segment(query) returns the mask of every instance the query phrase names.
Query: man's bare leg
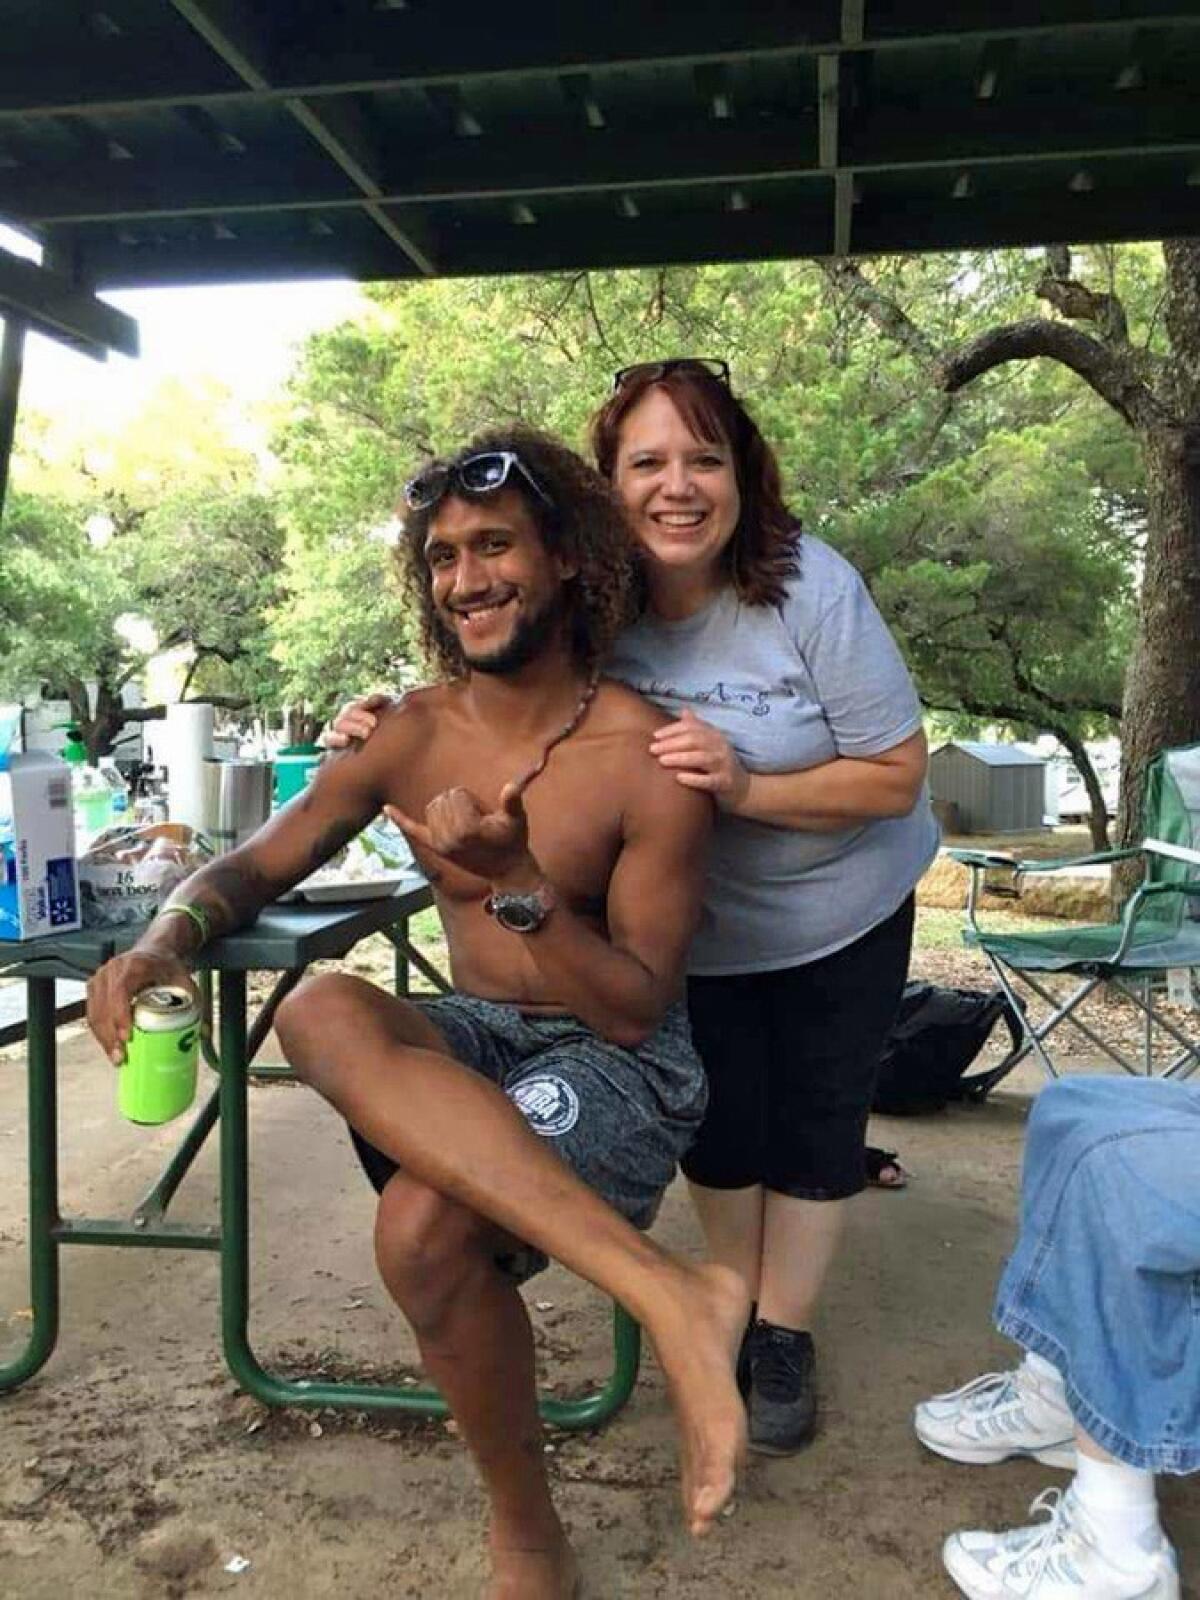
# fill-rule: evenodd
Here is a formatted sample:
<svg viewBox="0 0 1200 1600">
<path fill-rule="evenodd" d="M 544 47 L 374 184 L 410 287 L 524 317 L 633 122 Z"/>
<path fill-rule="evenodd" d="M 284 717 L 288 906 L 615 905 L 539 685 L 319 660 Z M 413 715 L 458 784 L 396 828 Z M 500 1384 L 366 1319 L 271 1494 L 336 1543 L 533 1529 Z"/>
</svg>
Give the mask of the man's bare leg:
<svg viewBox="0 0 1200 1600">
<path fill-rule="evenodd" d="M 745 1438 L 745 1415 L 733 1378 L 734 1355 L 748 1316 L 748 1296 L 737 1274 L 719 1265 L 691 1266 L 667 1254 L 637 1231 L 568 1171 L 499 1090 L 444 1053 L 444 1040 L 416 1009 L 350 976 L 324 975 L 309 981 L 282 1003 L 275 1024 L 289 1062 L 362 1134 L 423 1184 L 550 1254 L 621 1302 L 649 1333 L 666 1378 L 679 1425 L 685 1515 L 693 1534 L 704 1534 L 731 1497 Z"/>
<path fill-rule="evenodd" d="M 414 1328 L 426 1371 L 450 1405 L 465 1441 L 479 1467 L 489 1502 L 492 1575 L 487 1600 L 571 1600 L 578 1588 L 578 1567 L 552 1502 L 544 1466 L 543 1437 L 536 1402 L 533 1341 L 528 1316 L 516 1287 L 495 1265 L 494 1255 L 506 1242 L 500 1230 L 399 1172 L 382 1193 L 376 1224 L 376 1257 L 384 1282 Z"/>
</svg>

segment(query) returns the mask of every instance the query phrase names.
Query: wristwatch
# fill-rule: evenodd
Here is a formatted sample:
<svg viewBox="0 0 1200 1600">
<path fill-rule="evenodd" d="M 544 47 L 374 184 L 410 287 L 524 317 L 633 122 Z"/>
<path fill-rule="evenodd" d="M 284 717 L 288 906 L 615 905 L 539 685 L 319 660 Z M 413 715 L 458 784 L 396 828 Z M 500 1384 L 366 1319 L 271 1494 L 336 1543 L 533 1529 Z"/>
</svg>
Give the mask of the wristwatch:
<svg viewBox="0 0 1200 1600">
<path fill-rule="evenodd" d="M 484 902 L 484 910 L 494 917 L 499 925 L 508 931 L 521 934 L 531 934 L 541 927 L 557 904 L 557 899 L 550 885 L 544 882 L 534 890 L 522 892 L 510 891 L 493 891 Z"/>
</svg>

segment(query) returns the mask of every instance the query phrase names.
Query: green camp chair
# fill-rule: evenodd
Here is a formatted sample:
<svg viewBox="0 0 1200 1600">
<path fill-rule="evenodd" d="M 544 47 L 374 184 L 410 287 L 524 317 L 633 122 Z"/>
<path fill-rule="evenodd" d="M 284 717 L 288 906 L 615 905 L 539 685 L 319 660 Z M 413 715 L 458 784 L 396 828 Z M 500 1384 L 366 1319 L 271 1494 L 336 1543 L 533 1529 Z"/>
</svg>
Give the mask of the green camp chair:
<svg viewBox="0 0 1200 1600">
<path fill-rule="evenodd" d="M 1067 1017 L 1099 1051 L 1132 1074 L 1152 1074 L 1154 1029 L 1159 1026 L 1180 1049 L 1160 1071 L 1161 1076 L 1185 1078 L 1200 1064 L 1200 1037 L 1190 1037 L 1156 1006 L 1156 981 L 1172 970 L 1200 967 L 1200 744 L 1161 753 L 1149 767 L 1143 813 L 1142 845 L 1055 861 L 1021 861 L 1005 853 L 954 849 L 948 854 L 971 869 L 965 942 L 983 952 L 1022 1021 L 1023 1042 L 1002 1065 L 1004 1076 L 1034 1051 L 1051 1079 L 1059 1074 L 1045 1041 Z M 977 917 L 977 899 L 986 874 L 1005 873 L 1015 893 L 1024 874 L 1052 872 L 1091 863 L 1109 863 L 1141 857 L 1144 861 L 1143 881 L 1127 902 L 1120 921 L 1092 926 L 1064 926 L 1061 931 L 1000 934 L 982 928 Z M 1121 992 L 1142 1011 L 1145 1025 L 1142 1064 L 1136 1064 L 1075 1014 L 1079 1005 L 1103 985 Z M 1049 1016 L 1035 1025 L 1022 1003 L 1013 982 L 1019 980 L 1049 1007 Z M 1064 1001 L 1053 993 L 1034 974 L 1069 973 L 1080 981 Z"/>
</svg>

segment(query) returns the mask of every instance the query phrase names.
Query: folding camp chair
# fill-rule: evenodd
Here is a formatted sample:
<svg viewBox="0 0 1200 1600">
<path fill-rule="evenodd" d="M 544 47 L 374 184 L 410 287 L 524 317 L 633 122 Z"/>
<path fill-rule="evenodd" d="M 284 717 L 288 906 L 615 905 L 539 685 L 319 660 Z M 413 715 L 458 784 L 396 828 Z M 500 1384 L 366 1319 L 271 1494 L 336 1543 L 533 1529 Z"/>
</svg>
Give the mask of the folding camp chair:
<svg viewBox="0 0 1200 1600">
<path fill-rule="evenodd" d="M 1049 1077 L 1059 1076 L 1045 1040 L 1068 1018 L 1099 1051 L 1132 1074 L 1153 1074 L 1154 1028 L 1160 1027 L 1180 1049 L 1160 1070 L 1161 1077 L 1187 1077 L 1200 1063 L 1200 1037 L 1190 1037 L 1156 1006 L 1156 981 L 1173 970 L 1200 967 L 1200 744 L 1161 753 L 1149 767 L 1143 813 L 1142 845 L 1055 861 L 1021 861 L 1006 853 L 952 849 L 948 854 L 972 869 L 967 909 L 970 922 L 963 941 L 983 952 L 1021 1019 L 1024 1036 L 1020 1045 L 1001 1065 L 1004 1076 L 1034 1051 Z M 1016 893 L 1025 874 L 1052 872 L 1094 863 L 1110 863 L 1141 857 L 1144 861 L 1144 878 L 1125 906 L 1120 921 L 1090 926 L 1065 925 L 1061 931 L 1000 934 L 981 927 L 977 915 L 978 898 L 986 874 L 1004 872 Z M 1128 997 L 1144 1015 L 1144 1045 L 1140 1067 L 1076 1014 L 1083 1001 L 1104 985 Z M 1019 980 L 1049 1007 L 1049 1016 L 1036 1024 L 1022 1006 L 1013 980 Z M 1035 974 L 1066 973 L 1081 980 L 1065 1000 L 1052 993 Z"/>
</svg>

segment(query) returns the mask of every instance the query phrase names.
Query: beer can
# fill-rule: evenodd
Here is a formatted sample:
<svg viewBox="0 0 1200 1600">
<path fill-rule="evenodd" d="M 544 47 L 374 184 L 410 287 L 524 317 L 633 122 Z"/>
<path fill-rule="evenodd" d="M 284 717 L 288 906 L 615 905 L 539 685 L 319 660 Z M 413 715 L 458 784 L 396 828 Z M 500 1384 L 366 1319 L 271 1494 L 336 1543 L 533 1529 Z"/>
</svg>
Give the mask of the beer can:
<svg viewBox="0 0 1200 1600">
<path fill-rule="evenodd" d="M 200 1034 L 200 1008 L 194 996 L 184 987 L 165 985 L 142 991 L 134 1000 L 132 1012 L 133 1027 L 118 1076 L 118 1100 L 121 1113 L 134 1123 L 154 1125 L 165 1123 L 188 1109 L 195 1096 Z"/>
</svg>

